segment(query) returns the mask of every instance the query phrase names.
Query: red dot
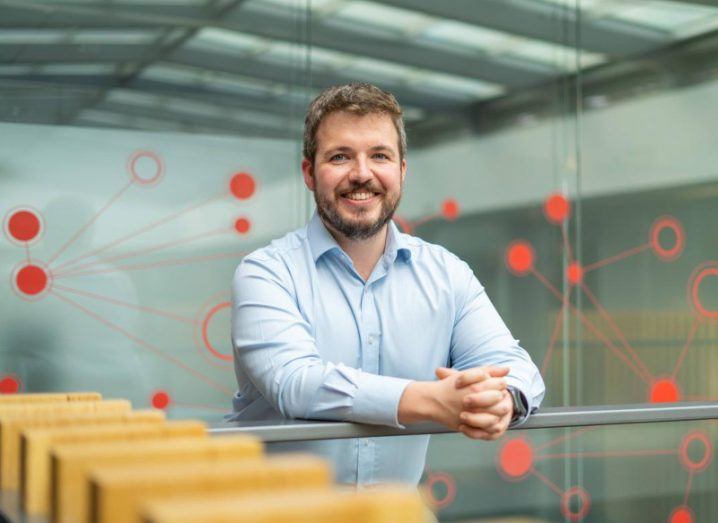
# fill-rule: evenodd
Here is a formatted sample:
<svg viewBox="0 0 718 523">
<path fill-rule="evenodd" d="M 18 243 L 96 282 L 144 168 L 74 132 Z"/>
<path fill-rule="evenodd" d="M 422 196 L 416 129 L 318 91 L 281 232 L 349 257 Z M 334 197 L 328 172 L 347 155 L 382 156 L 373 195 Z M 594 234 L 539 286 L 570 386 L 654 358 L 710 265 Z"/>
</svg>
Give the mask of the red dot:
<svg viewBox="0 0 718 523">
<path fill-rule="evenodd" d="M 165 409 L 169 405 L 171 400 L 169 394 L 165 391 L 158 391 L 153 394 L 152 399 L 152 404 L 154 408 L 159 409 Z"/>
<path fill-rule="evenodd" d="M 544 213 L 548 221 L 555 224 L 560 224 L 569 216 L 570 210 L 570 204 L 567 198 L 561 193 L 553 193 L 545 200 L 544 207 Z"/>
<path fill-rule="evenodd" d="M 669 523 L 694 523 L 694 519 L 693 514 L 690 508 L 686 506 L 679 506 L 672 512 L 669 518 Z"/>
<path fill-rule="evenodd" d="M 251 224 L 249 220 L 245 218 L 240 218 L 235 221 L 234 227 L 236 231 L 241 234 L 246 234 L 251 229 Z"/>
<path fill-rule="evenodd" d="M 582 283 L 584 274 L 584 271 L 581 265 L 577 262 L 571 262 L 567 268 L 567 276 L 568 282 L 572 285 L 576 285 Z"/>
<path fill-rule="evenodd" d="M 664 378 L 655 381 L 651 386 L 650 395 L 650 402 L 653 403 L 676 402 L 680 401 L 681 394 L 675 380 L 671 378 Z"/>
<path fill-rule="evenodd" d="M 25 242 L 33 239 L 40 233 L 41 224 L 38 216 L 32 212 L 27 210 L 21 210 L 12 214 L 8 221 L 8 230 L 10 234 L 15 240 Z"/>
<path fill-rule="evenodd" d="M 48 280 L 48 276 L 44 269 L 36 265 L 28 264 L 21 268 L 16 275 L 16 283 L 19 290 L 24 294 L 33 296 L 42 292 L 47 288 Z"/>
<path fill-rule="evenodd" d="M 533 269 L 535 256 L 533 248 L 526 240 L 518 240 L 511 243 L 507 249 L 506 254 L 506 263 L 511 271 L 518 275 L 524 275 Z"/>
<path fill-rule="evenodd" d="M 590 496 L 586 490 L 581 487 L 574 486 L 564 492 L 561 498 L 561 510 L 565 518 L 566 518 L 574 522 L 581 521 L 588 513 L 590 509 Z M 578 510 L 573 510 L 571 507 L 571 501 L 575 498 L 578 500 L 579 506 Z"/>
<path fill-rule="evenodd" d="M 534 456 L 532 447 L 528 441 L 520 437 L 515 439 L 510 440 L 502 446 L 499 452 L 498 463 L 500 472 L 510 479 L 520 479 L 528 474 L 533 466 Z"/>
<path fill-rule="evenodd" d="M 454 199 L 448 199 L 443 202 L 442 207 L 442 213 L 444 217 L 448 220 L 454 220 L 458 217 L 459 213 L 459 207 L 457 201 Z"/>
<path fill-rule="evenodd" d="M 10 376 L 4 376 L 0 381 L 0 394 L 12 394 L 17 393 L 20 389 L 20 385 L 19 380 L 14 377 Z"/>
<path fill-rule="evenodd" d="M 683 250 L 685 243 L 685 233 L 681 224 L 677 219 L 671 216 L 662 216 L 655 221 L 652 225 L 649 234 L 651 247 L 659 258 L 664 261 L 670 261 L 674 260 L 680 256 Z M 671 230 L 674 237 L 673 246 L 667 247 L 661 244 L 660 239 L 662 233 L 667 230 Z"/>
<path fill-rule="evenodd" d="M 241 172 L 232 176 L 230 183 L 230 189 L 232 194 L 239 199 L 248 199 L 254 194 L 256 187 L 254 179 L 250 174 Z"/>
</svg>

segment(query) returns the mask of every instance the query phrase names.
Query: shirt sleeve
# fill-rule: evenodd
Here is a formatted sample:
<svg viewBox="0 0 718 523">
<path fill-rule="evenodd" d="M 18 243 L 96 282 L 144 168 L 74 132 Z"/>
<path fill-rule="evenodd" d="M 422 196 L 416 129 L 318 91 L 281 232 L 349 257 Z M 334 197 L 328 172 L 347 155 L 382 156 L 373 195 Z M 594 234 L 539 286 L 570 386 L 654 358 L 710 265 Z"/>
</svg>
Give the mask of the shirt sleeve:
<svg viewBox="0 0 718 523">
<path fill-rule="evenodd" d="M 457 259 L 456 275 L 456 286 L 457 307 L 450 349 L 451 366 L 459 370 L 488 365 L 509 367 L 510 371 L 507 377 L 507 383 L 517 388 L 523 395 L 526 400 L 529 413 L 536 412 L 545 394 L 545 386 L 539 371 L 529 355 L 511 334 L 487 295 L 485 290 L 466 263 Z M 526 421 L 527 416 L 511 425 L 516 427 Z"/>
<path fill-rule="evenodd" d="M 232 338 L 235 362 L 249 378 L 262 395 L 283 417 L 346 421 L 402 427 L 398 420 L 398 405 L 404 390 L 411 380 L 373 374 L 339 363 L 324 361 L 319 353 L 310 326 L 299 309 L 288 269 L 282 261 L 271 258 L 254 259 L 250 257 L 242 261 L 235 274 L 233 282 L 232 321 Z"/>
</svg>

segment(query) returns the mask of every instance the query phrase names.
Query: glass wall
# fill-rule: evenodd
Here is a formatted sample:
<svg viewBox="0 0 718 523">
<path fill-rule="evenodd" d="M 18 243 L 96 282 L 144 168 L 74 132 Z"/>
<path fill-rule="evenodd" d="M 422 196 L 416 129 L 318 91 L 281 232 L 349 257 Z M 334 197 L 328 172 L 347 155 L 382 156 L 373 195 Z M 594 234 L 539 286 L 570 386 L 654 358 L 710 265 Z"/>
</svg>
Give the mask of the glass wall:
<svg viewBox="0 0 718 523">
<path fill-rule="evenodd" d="M 307 102 L 323 87 L 349 81 L 369 81 L 394 92 L 404 108 L 409 138 L 409 171 L 397 222 L 401 229 L 448 248 L 470 264 L 512 331 L 540 367 L 547 385 L 544 407 L 718 399 L 718 381 L 712 375 L 718 341 L 718 244 L 713 230 L 718 204 L 718 6 L 708 1 L 522 0 L 518 1 L 342 0 L 50 0 L 0 3 L 0 203 L 4 230 L 0 258 L 6 277 L 0 302 L 0 385 L 3 391 L 89 389 L 166 409 L 172 417 L 200 416 L 216 422 L 229 409 L 234 383 L 229 338 L 229 286 L 234 268 L 244 254 L 305 223 L 314 205 L 299 173 L 301 124 Z M 568 431 L 557 434 L 514 433 L 496 444 L 475 443 L 456 436 L 435 438 L 428 453 L 425 483 L 436 498 L 439 519 L 453 521 L 523 515 L 541 521 L 710 521 L 718 512 L 715 499 L 699 493 L 716 489 L 712 461 L 713 424 Z M 531 455 L 552 455 L 525 474 L 518 474 Z"/>
</svg>

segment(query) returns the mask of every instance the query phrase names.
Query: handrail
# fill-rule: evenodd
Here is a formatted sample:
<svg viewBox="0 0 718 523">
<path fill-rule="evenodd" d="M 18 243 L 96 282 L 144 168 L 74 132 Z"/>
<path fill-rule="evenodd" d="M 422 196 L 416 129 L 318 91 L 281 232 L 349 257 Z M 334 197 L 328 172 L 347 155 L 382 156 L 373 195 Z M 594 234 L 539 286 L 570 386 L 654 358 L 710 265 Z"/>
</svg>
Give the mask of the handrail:
<svg viewBox="0 0 718 523">
<path fill-rule="evenodd" d="M 711 403 L 699 402 L 682 402 L 680 403 L 643 404 L 558 408 L 545 408 L 530 417 L 528 421 L 516 429 L 534 429 L 664 422 L 718 419 L 718 402 Z M 444 426 L 433 423 L 422 423 L 410 425 L 403 429 L 385 426 L 338 422 L 302 420 L 274 420 L 272 421 L 252 421 L 227 423 L 212 426 L 209 431 L 213 435 L 248 433 L 255 435 L 266 442 L 275 442 L 393 436 L 449 433 L 456 432 Z"/>
</svg>

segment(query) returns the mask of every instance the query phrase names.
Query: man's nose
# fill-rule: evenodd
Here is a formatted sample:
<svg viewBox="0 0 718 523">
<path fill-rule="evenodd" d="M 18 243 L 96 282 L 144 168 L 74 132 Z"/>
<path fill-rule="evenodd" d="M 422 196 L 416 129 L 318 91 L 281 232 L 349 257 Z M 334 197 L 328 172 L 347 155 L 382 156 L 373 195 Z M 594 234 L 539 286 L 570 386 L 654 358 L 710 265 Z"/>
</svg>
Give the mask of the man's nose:
<svg viewBox="0 0 718 523">
<path fill-rule="evenodd" d="M 355 183 L 364 183 L 371 179 L 373 175 L 368 163 L 367 159 L 361 156 L 358 156 L 349 176 L 349 180 Z"/>
</svg>

